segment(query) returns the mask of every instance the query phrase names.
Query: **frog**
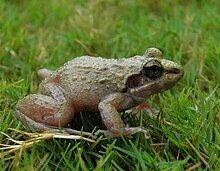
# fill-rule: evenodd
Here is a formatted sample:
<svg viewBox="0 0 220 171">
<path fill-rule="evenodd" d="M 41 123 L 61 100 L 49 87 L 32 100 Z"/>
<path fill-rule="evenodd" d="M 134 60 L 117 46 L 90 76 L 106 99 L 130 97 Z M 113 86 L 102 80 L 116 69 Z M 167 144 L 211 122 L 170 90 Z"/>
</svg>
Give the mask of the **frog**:
<svg viewBox="0 0 220 171">
<path fill-rule="evenodd" d="M 107 129 L 105 130 L 99 130 L 95 133 L 104 133 L 110 137 L 129 136 L 139 132 L 144 133 L 145 137 L 149 137 L 149 130 L 140 126 L 138 127 L 128 127 L 123 121 L 119 113 L 140 105 L 146 102 L 146 99 L 152 95 L 157 94 L 169 89 L 178 83 L 184 74 L 183 68 L 178 64 L 170 60 L 165 59 L 162 51 L 153 47 L 147 49 L 143 55 L 138 55 L 128 58 L 124 58 L 112 59 L 100 57 L 84 56 L 77 57 L 67 62 L 61 67 L 54 71 L 47 69 L 42 69 L 38 71 L 38 76 L 43 80 L 40 84 L 38 93 L 28 95 L 16 103 L 16 114 L 18 118 L 27 129 L 33 129 L 37 131 L 45 131 L 49 130 L 60 131 L 76 134 L 83 134 L 81 132 L 68 127 L 78 113 L 84 111 L 96 113 L 100 113 L 102 121 Z M 90 134 L 86 132 L 83 132 L 86 136 Z"/>
</svg>

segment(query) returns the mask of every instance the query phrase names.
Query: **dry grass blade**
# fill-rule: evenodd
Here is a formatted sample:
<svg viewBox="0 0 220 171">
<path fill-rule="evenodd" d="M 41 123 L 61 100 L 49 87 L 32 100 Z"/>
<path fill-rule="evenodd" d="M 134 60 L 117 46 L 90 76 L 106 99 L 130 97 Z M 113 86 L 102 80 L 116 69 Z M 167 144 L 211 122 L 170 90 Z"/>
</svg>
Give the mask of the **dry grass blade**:
<svg viewBox="0 0 220 171">
<path fill-rule="evenodd" d="M 95 142 L 94 140 L 77 135 L 73 135 L 58 133 L 30 133 L 23 131 L 11 128 L 9 128 L 9 130 L 14 131 L 23 135 L 29 138 L 31 138 L 30 139 L 22 141 L 19 141 L 12 138 L 10 136 L 3 132 L 0 132 L 2 134 L 6 136 L 9 141 L 10 142 L 15 143 L 11 145 L 7 144 L 0 144 L 0 150 L 2 151 L 0 154 L 0 158 L 4 157 L 17 151 L 20 150 L 26 149 L 33 146 L 36 143 L 38 143 L 44 140 L 52 139 L 54 138 L 63 139 L 82 140 L 90 142 Z"/>
<path fill-rule="evenodd" d="M 187 138 L 186 139 L 186 140 L 191 147 L 194 151 L 199 157 L 203 163 L 207 166 L 210 165 L 208 163 L 204 158 L 199 152 Z"/>
</svg>

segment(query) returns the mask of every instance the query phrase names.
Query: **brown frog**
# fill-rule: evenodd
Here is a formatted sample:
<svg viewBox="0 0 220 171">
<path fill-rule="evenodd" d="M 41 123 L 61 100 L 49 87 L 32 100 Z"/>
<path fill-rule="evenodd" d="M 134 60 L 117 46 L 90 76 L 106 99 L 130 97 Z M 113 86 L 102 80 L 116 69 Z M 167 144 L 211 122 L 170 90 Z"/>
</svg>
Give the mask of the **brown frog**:
<svg viewBox="0 0 220 171">
<path fill-rule="evenodd" d="M 146 129 L 138 127 L 126 127 L 118 113 L 139 105 L 145 101 L 148 96 L 159 93 L 172 87 L 182 78 L 184 72 L 181 66 L 171 61 L 163 59 L 162 52 L 155 48 L 149 48 L 143 56 L 135 56 L 130 58 L 114 59 L 107 59 L 99 57 L 95 57 L 87 56 L 77 57 L 66 63 L 55 71 L 44 69 L 38 71 L 38 74 L 43 80 L 40 85 L 38 94 L 32 94 L 19 101 L 16 106 L 16 112 L 19 119 L 27 128 L 33 127 L 36 131 L 53 130 L 61 130 L 61 128 L 66 131 L 78 134 L 82 132 L 67 128 L 63 128 L 68 126 L 74 118 L 75 114 L 83 110 L 91 112 L 100 112 L 102 120 L 108 130 L 104 131 L 101 130 L 97 133 L 104 132 L 112 137 L 117 137 L 121 135 L 128 136 L 138 132 L 142 132 L 147 136 L 148 132 Z"/>
</svg>

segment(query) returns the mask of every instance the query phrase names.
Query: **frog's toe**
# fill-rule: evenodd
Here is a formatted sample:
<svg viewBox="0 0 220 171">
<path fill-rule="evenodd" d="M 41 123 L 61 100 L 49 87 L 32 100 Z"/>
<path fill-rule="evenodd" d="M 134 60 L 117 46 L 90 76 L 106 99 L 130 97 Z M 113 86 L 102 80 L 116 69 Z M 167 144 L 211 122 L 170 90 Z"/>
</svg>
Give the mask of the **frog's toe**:
<svg viewBox="0 0 220 171">
<path fill-rule="evenodd" d="M 110 138 L 115 137 L 120 137 L 122 135 L 126 136 L 130 136 L 139 132 L 143 133 L 146 139 L 148 139 L 152 136 L 150 136 L 150 131 L 147 129 L 139 127 L 124 127 L 126 128 L 122 128 L 121 130 L 116 130 L 112 131 L 108 130 L 100 130 L 96 131 L 94 135 L 97 136 L 101 135 L 99 134 L 104 134 L 108 137 Z"/>
<path fill-rule="evenodd" d="M 101 135 L 99 134 L 104 134 L 109 137 L 114 137 L 110 131 L 108 130 L 97 130 L 94 134 L 94 136 L 98 137 L 99 136 Z"/>
<path fill-rule="evenodd" d="M 145 138 L 148 139 L 150 138 L 150 131 L 147 129 L 139 127 L 126 127 L 124 128 L 123 129 L 123 135 L 128 136 L 135 134 L 140 132 L 144 134 Z"/>
<path fill-rule="evenodd" d="M 141 131 L 144 135 L 146 140 L 147 139 L 150 139 L 151 138 L 150 131 L 146 129 L 142 128 L 141 127 L 140 133 Z"/>
</svg>

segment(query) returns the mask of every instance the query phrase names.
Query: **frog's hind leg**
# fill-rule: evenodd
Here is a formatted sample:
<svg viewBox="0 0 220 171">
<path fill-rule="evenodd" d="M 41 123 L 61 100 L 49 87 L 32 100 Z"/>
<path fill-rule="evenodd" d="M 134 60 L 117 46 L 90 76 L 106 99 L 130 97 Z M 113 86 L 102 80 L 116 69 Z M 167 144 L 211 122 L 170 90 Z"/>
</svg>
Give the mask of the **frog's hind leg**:
<svg viewBox="0 0 220 171">
<path fill-rule="evenodd" d="M 44 95 L 40 94 L 32 94 L 19 101 L 16 106 L 16 112 L 19 119 L 27 128 L 33 127 L 37 130 L 45 130 L 46 127 L 42 125 L 41 124 L 59 127 L 67 126 L 68 123 L 73 119 L 74 113 L 74 108 L 72 108 L 70 104 L 66 101 L 61 102 L 49 96 Z M 33 120 L 34 122 L 31 121 Z"/>
<path fill-rule="evenodd" d="M 43 124 L 44 123 L 36 122 L 35 120 L 31 119 L 22 113 L 18 110 L 16 111 L 19 119 L 28 130 L 31 130 L 33 127 L 35 131 L 39 131 L 40 132 L 45 131 L 49 131 L 61 133 L 65 133 L 69 134 L 80 135 L 92 137 L 94 139 L 98 138 L 97 137 L 96 135 L 92 135 L 92 133 L 87 132 L 83 131 L 80 131 L 69 128 L 60 128 Z"/>
<path fill-rule="evenodd" d="M 67 96 L 64 93 L 61 87 L 53 83 L 48 83 L 44 84 L 40 84 L 40 94 L 34 94 L 26 96 L 26 97 L 18 102 L 16 106 L 17 115 L 19 119 L 23 122 L 25 122 L 21 119 L 23 119 L 22 115 L 24 115 L 29 118 L 35 121 L 36 122 L 51 126 L 61 127 L 65 126 L 69 123 L 70 123 L 74 116 L 74 108 L 71 99 Z"/>
<path fill-rule="evenodd" d="M 34 94 L 26 96 L 26 97 L 18 102 L 16 106 L 16 113 L 18 118 L 29 131 L 32 127 L 36 131 L 44 131 L 49 130 L 55 132 L 60 132 L 72 134 L 91 136 L 91 133 L 84 132 L 75 130 L 68 128 L 62 128 L 67 126 L 72 120 L 74 116 L 74 106 L 72 101 L 64 92 L 61 87 L 53 83 L 48 83 L 44 84 L 41 84 L 40 89 L 40 94 Z"/>
<path fill-rule="evenodd" d="M 156 117 L 159 112 L 155 109 L 151 108 L 148 102 L 146 101 L 148 100 L 145 101 L 136 107 L 132 111 L 130 110 L 131 113 L 137 116 L 138 119 L 140 116 L 141 111 L 145 111 L 146 114 L 151 118 Z"/>
</svg>

